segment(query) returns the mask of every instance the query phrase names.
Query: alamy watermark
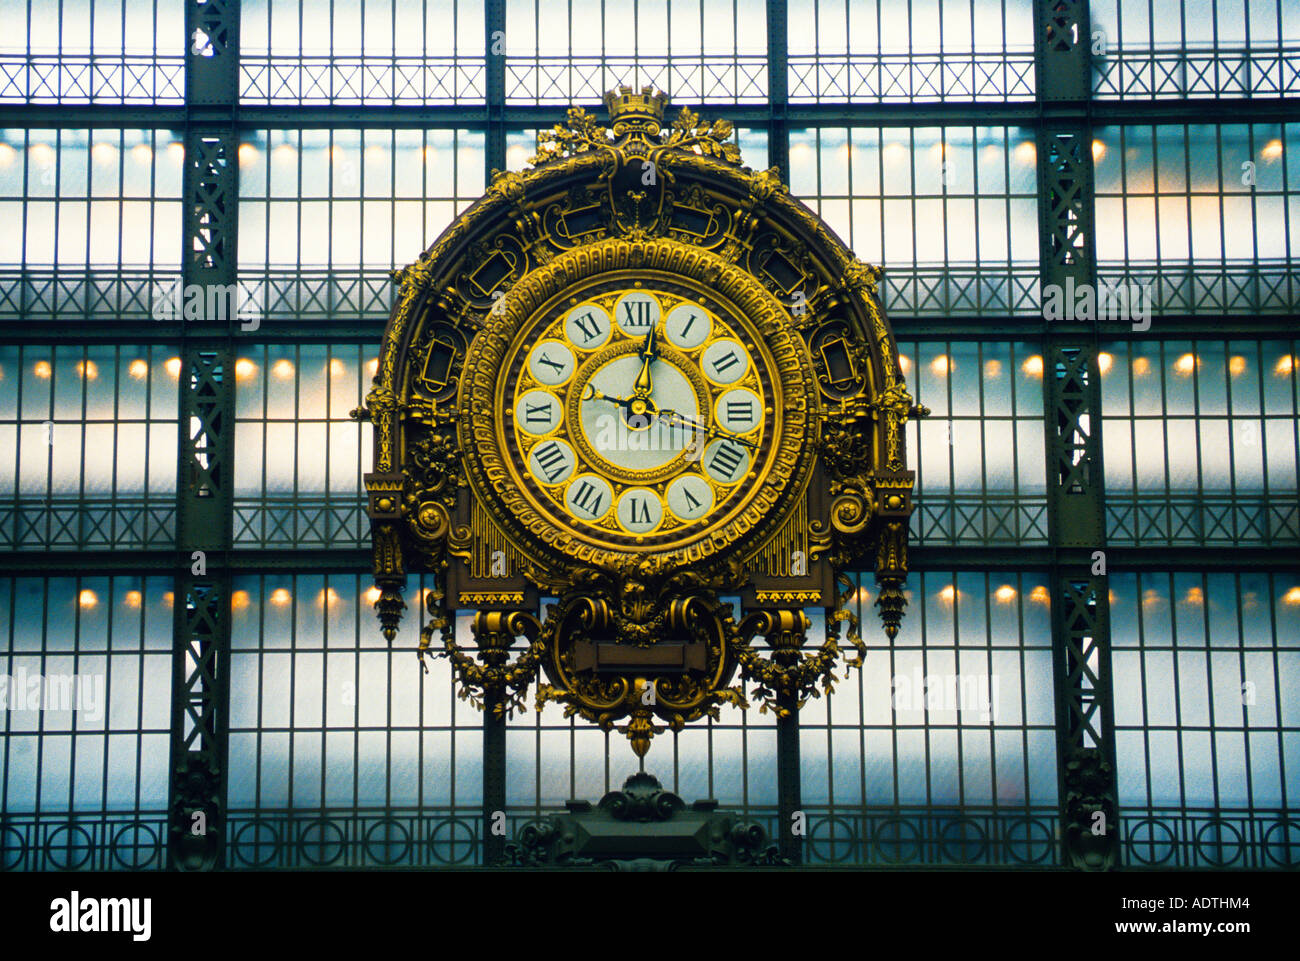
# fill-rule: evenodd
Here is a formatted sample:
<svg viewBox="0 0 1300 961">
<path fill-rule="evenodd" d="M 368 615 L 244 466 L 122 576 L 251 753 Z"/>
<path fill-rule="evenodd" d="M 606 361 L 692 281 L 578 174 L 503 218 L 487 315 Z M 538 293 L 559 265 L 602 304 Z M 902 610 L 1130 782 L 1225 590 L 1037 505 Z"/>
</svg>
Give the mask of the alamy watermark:
<svg viewBox="0 0 1300 961">
<path fill-rule="evenodd" d="M 895 675 L 891 682 L 891 702 L 896 713 L 935 711 L 956 711 L 962 714 L 976 714 L 980 723 L 996 721 L 998 716 L 1000 679 L 999 675 L 967 673 L 949 674 L 924 674 L 918 665 L 911 673 Z"/>
<path fill-rule="evenodd" d="M 221 321 L 239 320 L 241 331 L 250 332 L 259 329 L 264 310 L 254 296 L 242 294 L 240 284 L 182 284 L 178 279 L 168 282 L 154 282 L 150 313 L 155 321 Z"/>
<path fill-rule="evenodd" d="M 1106 320 L 1131 322 L 1133 331 L 1147 331 L 1151 325 L 1151 296 L 1149 283 L 1134 283 L 1111 285 L 1075 284 L 1073 278 L 1067 278 L 1065 285 L 1049 284 L 1042 288 L 1042 316 L 1047 321 L 1079 321 Z"/>
<path fill-rule="evenodd" d="M 13 712 L 26 711 L 71 711 L 84 712 L 88 721 L 97 721 L 103 719 L 105 706 L 105 677 L 101 674 L 49 674 L 29 673 L 26 668 L 20 667 L 12 674 L 0 674 L 0 709 Z"/>
<path fill-rule="evenodd" d="M 643 451 L 684 452 L 688 460 L 699 460 L 710 437 L 707 427 L 691 418 L 676 418 L 647 414 L 630 414 L 626 419 L 613 415 L 602 415 L 595 420 L 595 430 L 588 434 L 595 449 L 601 452 L 628 451 Z"/>
<path fill-rule="evenodd" d="M 55 898 L 50 903 L 50 930 L 55 933 L 129 933 L 134 941 L 149 941 L 151 936 L 152 899 L 147 897 L 120 898 L 84 897 L 76 890 L 72 890 L 68 898 Z"/>
</svg>

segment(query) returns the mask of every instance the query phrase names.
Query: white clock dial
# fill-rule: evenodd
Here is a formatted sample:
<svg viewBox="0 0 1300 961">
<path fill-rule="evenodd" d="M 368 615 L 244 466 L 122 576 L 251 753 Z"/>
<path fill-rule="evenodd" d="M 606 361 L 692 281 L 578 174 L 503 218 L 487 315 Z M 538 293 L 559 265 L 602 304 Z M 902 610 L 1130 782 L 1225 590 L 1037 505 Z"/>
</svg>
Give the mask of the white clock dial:
<svg viewBox="0 0 1300 961">
<path fill-rule="evenodd" d="M 573 449 L 568 443 L 557 439 L 543 440 L 533 447 L 529 454 L 527 462 L 530 473 L 541 483 L 551 485 L 562 483 L 574 472 L 577 462 Z"/>
<path fill-rule="evenodd" d="M 633 414 L 625 407 L 611 400 L 593 396 L 581 402 L 581 429 L 591 447 L 600 457 L 621 468 L 632 470 L 648 470 L 664 466 L 691 444 L 694 432 L 675 418 Z M 653 364 L 653 400 L 658 410 L 671 410 L 687 419 L 698 420 L 697 396 L 685 375 L 670 363 L 661 360 Z M 641 356 L 634 354 L 616 358 L 594 374 L 589 383 L 599 393 L 613 398 L 629 397 L 642 365 Z"/>
<path fill-rule="evenodd" d="M 564 331 L 568 341 L 580 350 L 589 351 L 604 345 L 609 339 L 612 328 L 612 324 L 608 313 L 597 304 L 583 304 L 570 311 L 565 320 Z"/>
<path fill-rule="evenodd" d="M 539 382 L 548 386 L 557 386 L 566 382 L 574 372 L 576 365 L 574 355 L 568 346 L 557 340 L 542 340 L 529 353 L 528 365 L 530 373 Z"/>
<path fill-rule="evenodd" d="M 518 371 L 521 358 L 527 369 L 507 392 L 513 406 L 514 483 L 523 485 L 534 507 L 574 538 L 627 545 L 676 539 L 686 543 L 713 525 L 725 523 L 749 496 L 757 465 L 771 454 L 765 438 L 774 403 L 768 392 L 763 355 L 751 353 L 752 336 L 743 319 L 712 311 L 703 303 L 705 293 L 627 286 L 616 290 L 583 288 L 544 315 L 504 362 L 501 372 Z"/>
<path fill-rule="evenodd" d="M 710 344 L 701 355 L 701 369 L 708 378 L 717 384 L 731 384 L 743 377 L 749 368 L 749 357 L 742 345 L 737 341 L 729 339 L 720 339 Z"/>
<path fill-rule="evenodd" d="M 663 509 L 658 495 L 652 490 L 645 488 L 629 488 L 619 497 L 617 507 L 617 518 L 623 528 L 633 533 L 646 533 L 657 528 L 662 520 Z"/>
<path fill-rule="evenodd" d="M 526 393 L 520 397 L 515 409 L 515 420 L 520 429 L 532 435 L 544 435 L 555 429 L 559 424 L 563 415 L 562 405 L 558 397 L 544 390 L 534 390 Z"/>
<path fill-rule="evenodd" d="M 660 318 L 660 306 L 658 300 L 649 293 L 631 292 L 620 298 L 615 306 L 615 318 L 620 327 L 629 337 L 638 338 L 648 335 L 652 327 L 657 326 Z"/>
<path fill-rule="evenodd" d="M 678 518 L 685 521 L 692 521 L 704 516 L 712 509 L 714 502 L 713 490 L 710 484 L 698 475 L 691 473 L 678 476 L 668 486 L 665 498 L 669 509 Z"/>
<path fill-rule="evenodd" d="M 685 302 L 672 309 L 666 316 L 664 324 L 664 333 L 667 340 L 675 346 L 684 350 L 690 350 L 698 347 L 705 342 L 712 330 L 712 323 L 706 312 L 696 304 Z"/>
</svg>

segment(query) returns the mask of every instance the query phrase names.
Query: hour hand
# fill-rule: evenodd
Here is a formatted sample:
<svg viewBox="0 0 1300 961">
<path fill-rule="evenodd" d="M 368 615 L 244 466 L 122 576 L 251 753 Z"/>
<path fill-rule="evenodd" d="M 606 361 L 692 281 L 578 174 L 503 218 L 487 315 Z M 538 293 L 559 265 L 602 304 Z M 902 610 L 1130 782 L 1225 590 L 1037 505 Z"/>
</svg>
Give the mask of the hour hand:
<svg viewBox="0 0 1300 961">
<path fill-rule="evenodd" d="M 602 400 L 610 402 L 623 407 L 630 407 L 631 402 L 631 398 L 621 398 L 608 395 L 603 393 L 595 388 L 594 384 L 588 383 L 584 389 L 581 399 L 582 401 L 597 400 Z"/>
<path fill-rule="evenodd" d="M 643 362 L 641 370 L 634 384 L 634 397 L 649 398 L 653 388 L 653 382 L 650 367 L 651 363 L 657 359 L 656 340 L 656 327 L 652 325 L 643 347 L 638 353 Z"/>
</svg>

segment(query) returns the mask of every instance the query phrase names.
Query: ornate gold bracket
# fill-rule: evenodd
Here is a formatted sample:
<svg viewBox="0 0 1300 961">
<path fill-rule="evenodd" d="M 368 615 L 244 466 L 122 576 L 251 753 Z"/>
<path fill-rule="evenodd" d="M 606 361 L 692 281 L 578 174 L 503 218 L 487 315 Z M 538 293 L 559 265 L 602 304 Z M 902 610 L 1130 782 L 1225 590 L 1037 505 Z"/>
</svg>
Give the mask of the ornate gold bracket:
<svg viewBox="0 0 1300 961">
<path fill-rule="evenodd" d="M 389 642 L 394 639 L 405 608 L 402 593 L 405 581 L 405 570 L 403 542 L 398 527 L 401 516 L 399 500 L 402 483 L 401 475 L 371 475 L 367 480 L 371 505 L 373 557 L 375 580 L 381 594 L 374 604 L 380 620 L 382 633 Z"/>
<path fill-rule="evenodd" d="M 574 586 L 548 614 L 541 636 L 547 654 L 542 664 L 549 682 L 538 685 L 537 708 L 550 701 L 565 704 L 565 717 L 579 715 L 607 730 L 625 733 L 638 756 L 644 756 L 654 735 L 668 729 L 679 730 L 687 723 L 705 716 L 718 718 L 721 703 L 747 706 L 741 689 L 728 686 L 736 666 L 733 650 L 737 635 L 730 607 L 720 602 L 698 575 L 682 575 L 645 562 L 627 566 L 614 575 L 592 569 L 579 573 Z M 628 717 L 626 725 L 614 723 Z M 655 724 L 656 716 L 667 724 Z"/>
<path fill-rule="evenodd" d="M 809 698 L 833 692 L 835 679 L 834 671 L 842 656 L 846 669 L 861 668 L 866 654 L 866 648 L 860 636 L 857 617 L 843 605 L 852 595 L 852 584 L 841 575 L 838 582 L 847 589 L 840 595 L 836 609 L 828 620 L 824 644 L 814 653 L 802 651 L 810 621 L 802 609 L 763 610 L 754 612 L 742 620 L 735 641 L 734 653 L 742 669 L 742 677 L 757 684 L 761 712 L 771 710 L 783 718 L 801 708 Z M 843 639 L 855 649 L 855 654 L 847 656 L 840 646 L 838 624 L 841 620 L 847 622 L 847 630 Z M 767 659 L 751 642 L 761 635 L 773 653 Z"/>
<path fill-rule="evenodd" d="M 539 639 L 541 624 L 535 616 L 525 611 L 480 611 L 475 614 L 471 627 L 478 650 L 478 662 L 455 643 L 451 620 L 437 605 L 434 595 L 430 595 L 429 608 L 432 618 L 422 632 L 420 651 L 421 660 L 431 644 L 434 631 L 441 632 L 444 649 L 440 654 L 453 662 L 460 684 L 459 695 L 481 710 L 490 710 L 499 716 L 512 717 L 515 710 L 525 710 L 527 690 L 537 676 L 539 665 L 545 653 L 545 644 Z M 519 636 L 528 640 L 528 647 L 511 662 L 509 655 Z"/>
</svg>

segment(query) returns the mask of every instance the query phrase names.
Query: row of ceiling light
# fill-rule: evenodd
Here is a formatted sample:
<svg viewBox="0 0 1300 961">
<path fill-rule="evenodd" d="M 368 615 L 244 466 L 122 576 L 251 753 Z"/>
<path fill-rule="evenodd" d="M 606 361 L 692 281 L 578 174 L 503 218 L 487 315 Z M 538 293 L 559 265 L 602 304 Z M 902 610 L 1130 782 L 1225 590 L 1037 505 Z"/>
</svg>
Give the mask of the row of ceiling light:
<svg viewBox="0 0 1300 961">
<path fill-rule="evenodd" d="M 116 159 L 119 149 L 117 144 L 99 140 L 91 146 L 91 156 L 98 163 L 109 163 Z M 1011 148 L 1012 155 L 1022 164 L 1036 163 L 1036 144 L 1031 140 L 1025 140 Z M 50 144 L 39 142 L 28 145 L 27 150 L 36 163 L 45 164 L 54 161 L 55 149 Z M 263 149 L 250 141 L 239 144 L 238 153 L 240 166 L 248 166 L 257 161 Z M 1259 150 L 1260 159 L 1271 162 L 1280 159 L 1284 152 L 1282 140 L 1275 138 L 1266 142 Z M 133 159 L 141 163 L 151 162 L 155 150 L 149 143 L 138 143 L 127 149 Z M 328 149 L 332 162 L 341 163 L 347 160 L 350 152 L 360 150 L 359 146 L 346 146 L 335 144 L 316 149 Z M 298 148 L 288 143 L 281 143 L 270 149 L 271 156 L 284 162 L 296 156 Z M 954 152 L 953 144 L 935 143 L 926 148 L 930 154 L 941 162 Z M 891 141 L 879 148 L 885 156 L 903 157 L 909 150 L 903 142 Z M 517 144 L 511 146 L 509 161 L 516 165 L 522 165 L 530 154 L 529 147 Z M 180 141 L 171 141 L 162 148 L 175 162 L 183 160 L 184 146 Z M 6 166 L 16 158 L 17 150 L 9 143 L 0 143 L 0 166 Z M 1108 145 L 1100 139 L 1093 139 L 1091 149 L 1094 161 L 1101 162 L 1109 151 Z M 382 144 L 370 144 L 363 151 L 374 160 L 386 154 L 393 148 Z M 814 149 L 810 144 L 798 142 L 791 145 L 791 155 L 797 159 L 802 155 L 812 156 Z M 846 143 L 839 145 L 840 152 L 854 153 L 872 149 L 866 145 Z M 439 158 L 439 148 L 427 145 L 422 148 L 426 163 Z M 998 144 L 987 144 L 980 149 L 986 154 L 1001 153 L 1002 147 Z"/>
<path fill-rule="evenodd" d="M 241 358 L 236 361 L 235 370 L 237 380 L 246 381 L 256 376 L 259 365 L 247 358 Z M 99 375 L 99 364 L 93 360 L 80 360 L 73 365 L 77 376 L 89 380 L 96 380 Z M 279 359 L 270 364 L 270 372 L 279 379 L 288 379 L 293 377 L 296 369 L 294 363 L 287 359 Z M 128 362 L 127 371 L 133 379 L 142 380 L 148 376 L 150 366 L 147 360 L 138 358 Z M 32 373 L 41 380 L 53 377 L 53 366 L 49 361 L 39 360 L 32 365 Z M 345 376 L 348 372 L 348 364 L 337 358 L 332 358 L 325 367 L 332 376 Z M 172 378 L 179 378 L 182 365 L 180 357 L 171 357 L 163 362 L 163 367 Z M 370 375 L 374 376 L 378 369 L 378 358 L 371 358 L 365 366 Z M 3 368 L 0 368 L 0 380 L 4 379 Z"/>
<path fill-rule="evenodd" d="M 1190 376 L 1204 365 L 1203 359 L 1195 353 L 1187 352 L 1176 358 L 1171 364 L 1172 371 L 1179 376 Z M 929 361 L 929 368 L 934 375 L 944 377 L 957 368 L 957 361 L 948 354 L 938 354 Z M 1274 363 L 1272 369 L 1276 376 L 1289 377 L 1296 368 L 1296 356 L 1283 353 Z M 1041 377 L 1043 373 L 1043 358 L 1037 354 L 1026 357 L 1019 366 L 1026 376 Z M 1227 360 L 1227 369 L 1232 376 L 1239 376 L 1245 373 L 1250 365 L 1247 358 L 1241 355 L 1232 355 Z M 1144 377 L 1152 371 L 1151 360 L 1143 355 L 1132 359 L 1133 374 Z M 1003 365 L 1000 360 L 991 359 L 984 362 L 984 374 L 986 378 L 994 379 L 1002 375 Z M 1099 371 L 1104 376 L 1110 372 L 1115 362 L 1115 356 L 1108 352 L 1100 352 L 1097 357 Z M 906 375 L 910 373 L 914 363 L 911 357 L 904 353 L 899 357 L 901 370 Z"/>
<path fill-rule="evenodd" d="M 967 599 L 969 594 L 948 583 L 935 591 L 934 596 L 944 603 L 951 604 Z M 997 603 L 1012 604 L 1021 593 L 1011 584 L 1002 584 L 989 593 Z M 1142 607 L 1149 609 L 1161 606 L 1166 602 L 1166 592 L 1152 588 L 1142 591 Z M 316 592 L 315 601 L 319 606 L 334 606 L 341 601 L 341 595 L 331 586 Z M 274 588 L 268 596 L 269 603 L 277 607 L 287 607 L 293 600 L 292 592 L 285 588 Z M 247 590 L 235 590 L 231 596 L 231 607 L 237 611 L 247 610 L 253 602 Z M 89 610 L 98 606 L 99 596 L 93 589 L 81 589 L 78 595 L 79 607 Z M 1181 602 L 1193 605 L 1204 604 L 1204 592 L 1200 586 L 1191 586 L 1180 598 Z M 1041 584 L 1033 587 L 1028 595 L 1029 602 L 1047 604 L 1051 601 L 1048 588 Z M 128 590 L 123 595 L 122 604 L 129 608 L 141 608 L 143 600 L 140 590 Z M 1300 585 L 1288 589 L 1281 597 L 1282 602 L 1291 606 L 1300 606 Z M 379 600 L 380 593 L 377 587 L 370 587 L 360 593 L 361 599 L 372 605 Z M 873 596 L 868 588 L 861 586 L 852 599 L 860 604 L 870 604 Z M 168 607 L 172 604 L 174 596 L 170 591 L 163 594 L 163 601 Z M 425 588 L 418 592 L 418 600 L 423 603 L 431 589 Z M 1110 601 L 1114 603 L 1117 597 L 1114 591 L 1109 592 Z"/>
<path fill-rule="evenodd" d="M 1180 376 L 1189 376 L 1203 366 L 1203 359 L 1195 353 L 1188 352 L 1181 355 L 1170 364 L 1173 372 Z M 958 362 L 948 354 L 938 354 L 929 361 L 930 372 L 944 378 L 958 367 Z M 1020 370 L 1028 377 L 1041 377 L 1043 373 L 1043 357 L 1034 353 L 1020 363 Z M 1289 377 L 1296 368 L 1296 356 L 1285 354 L 1278 357 L 1271 369 L 1276 376 Z M 236 360 L 236 380 L 247 381 L 257 376 L 258 364 L 246 357 Z M 293 378 L 296 368 L 292 361 L 283 358 L 270 363 L 270 371 L 276 378 L 285 379 Z M 75 363 L 74 368 L 77 375 L 88 380 L 97 379 L 100 365 L 94 360 L 82 360 Z M 129 362 L 127 370 L 131 377 L 141 381 L 149 375 L 149 362 L 138 358 Z M 1250 365 L 1243 355 L 1231 355 L 1227 361 L 1228 372 L 1235 377 L 1244 374 Z M 983 363 L 984 377 L 995 380 L 1003 374 L 1003 362 L 997 359 L 989 359 Z M 44 359 L 33 363 L 32 372 L 37 378 L 48 379 L 54 374 L 52 364 Z M 1132 360 L 1133 374 L 1144 377 L 1151 372 L 1150 358 L 1139 356 Z M 347 362 L 333 357 L 325 367 L 332 376 L 343 376 L 349 373 Z M 1110 372 L 1115 362 L 1114 354 L 1101 352 L 1097 355 L 1098 367 L 1103 376 Z M 178 379 L 181 369 L 181 359 L 173 356 L 162 363 L 169 376 Z M 906 375 L 911 372 L 915 362 L 904 352 L 899 359 L 902 372 Z M 366 362 L 366 370 L 373 377 L 378 371 L 378 358 L 372 358 Z M 0 368 L 1 381 L 4 368 Z"/>
</svg>

